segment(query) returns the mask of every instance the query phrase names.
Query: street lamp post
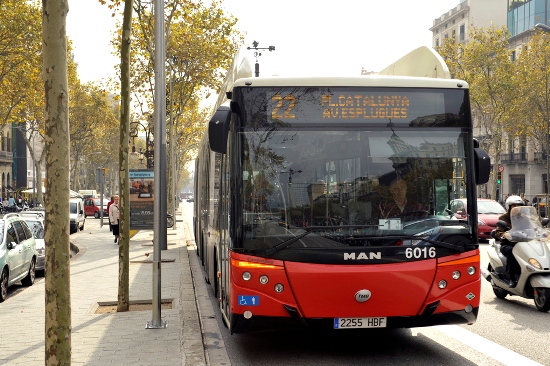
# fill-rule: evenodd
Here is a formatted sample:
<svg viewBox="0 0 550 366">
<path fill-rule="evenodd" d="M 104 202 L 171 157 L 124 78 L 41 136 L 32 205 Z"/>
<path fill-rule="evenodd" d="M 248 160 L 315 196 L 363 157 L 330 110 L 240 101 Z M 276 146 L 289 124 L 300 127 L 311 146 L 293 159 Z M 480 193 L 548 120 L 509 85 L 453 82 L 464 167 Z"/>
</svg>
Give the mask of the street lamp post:
<svg viewBox="0 0 550 366">
<path fill-rule="evenodd" d="M 36 207 L 36 202 L 37 198 L 36 197 L 37 193 L 37 189 L 36 187 L 37 181 L 36 176 L 37 172 L 35 158 L 35 136 L 33 136 L 33 152 L 32 156 L 33 168 L 33 207 Z"/>
<path fill-rule="evenodd" d="M 291 209 L 294 207 L 294 193 L 292 185 L 292 176 L 297 173 L 302 173 L 302 170 L 294 170 L 289 168 L 289 170 L 287 171 L 282 171 L 279 173 L 288 173 L 289 175 L 288 185 L 289 197 Z M 288 217 L 290 213 L 290 209 L 289 212 L 285 214 L 285 221 L 287 226 L 285 227 L 288 229 L 290 222 L 288 221 L 289 219 Z"/>
<path fill-rule="evenodd" d="M 176 191 L 176 180 L 175 176 L 176 172 L 175 149 L 175 124 L 173 110 L 174 105 L 173 101 L 174 75 L 174 66 L 173 64 L 177 62 L 177 57 L 173 56 L 172 59 L 172 63 L 170 69 L 170 112 L 169 119 L 170 123 L 169 136 L 169 145 L 170 149 L 169 162 L 170 163 L 169 170 L 169 201 L 170 202 L 168 207 L 171 213 L 175 218 L 176 203 L 175 199 Z M 173 230 L 177 230 L 176 225 L 173 225 Z"/>
<path fill-rule="evenodd" d="M 150 127 L 145 125 L 138 121 L 135 121 L 131 123 L 130 133 L 130 137 L 134 138 L 138 137 L 139 131 L 139 125 L 145 133 L 145 152 L 140 147 L 139 157 L 141 163 L 145 157 L 146 161 L 146 166 L 149 170 L 153 168 L 153 158 L 152 154 L 153 154 L 154 143 L 152 138 L 153 136 L 153 132 Z"/>
</svg>

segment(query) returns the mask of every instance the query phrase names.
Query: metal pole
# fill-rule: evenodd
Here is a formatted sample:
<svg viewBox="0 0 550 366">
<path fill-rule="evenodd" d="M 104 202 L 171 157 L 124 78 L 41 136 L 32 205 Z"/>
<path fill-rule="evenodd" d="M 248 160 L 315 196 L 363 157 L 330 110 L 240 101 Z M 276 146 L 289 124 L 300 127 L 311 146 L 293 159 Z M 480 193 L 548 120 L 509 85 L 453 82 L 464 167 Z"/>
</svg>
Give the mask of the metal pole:
<svg viewBox="0 0 550 366">
<path fill-rule="evenodd" d="M 547 121 L 546 142 L 546 161 L 547 165 L 546 178 L 546 200 L 545 217 L 549 217 L 549 209 L 548 194 L 550 194 L 550 142 L 549 138 L 550 130 L 550 121 Z M 540 204 L 539 202 L 539 206 L 540 208 Z"/>
<path fill-rule="evenodd" d="M 37 172 L 36 167 L 35 154 L 36 156 L 35 149 L 35 143 L 34 145 L 35 140 L 35 136 L 33 136 L 33 155 L 32 153 L 33 169 L 33 207 L 36 207 L 36 200 L 37 190 L 36 186 L 37 182 L 36 175 Z"/>
<path fill-rule="evenodd" d="M 171 179 L 171 193 L 170 197 L 171 203 L 170 207 L 171 209 L 171 213 L 175 219 L 176 202 L 175 198 L 176 196 L 176 190 L 175 151 L 175 127 L 173 115 L 173 65 L 171 69 L 170 90 L 170 151 L 170 159 L 171 165 L 170 169 L 171 173 L 170 175 Z M 176 226 L 174 222 L 172 229 L 176 231 Z"/>
<path fill-rule="evenodd" d="M 154 120 L 155 125 L 154 130 L 156 134 L 154 154 L 154 205 L 153 278 L 152 320 L 147 323 L 146 329 L 167 328 L 167 323 L 161 320 L 161 249 L 167 249 L 166 187 L 166 123 L 165 119 L 166 113 L 166 99 L 165 58 L 164 17 L 164 3 L 160 0 L 154 0 L 154 30 L 155 50 L 154 59 L 155 81 Z"/>
<path fill-rule="evenodd" d="M 105 168 L 102 168 L 101 171 L 100 175 L 101 179 L 100 186 L 100 228 L 102 228 L 103 224 L 103 210 L 104 190 L 105 172 Z"/>
</svg>

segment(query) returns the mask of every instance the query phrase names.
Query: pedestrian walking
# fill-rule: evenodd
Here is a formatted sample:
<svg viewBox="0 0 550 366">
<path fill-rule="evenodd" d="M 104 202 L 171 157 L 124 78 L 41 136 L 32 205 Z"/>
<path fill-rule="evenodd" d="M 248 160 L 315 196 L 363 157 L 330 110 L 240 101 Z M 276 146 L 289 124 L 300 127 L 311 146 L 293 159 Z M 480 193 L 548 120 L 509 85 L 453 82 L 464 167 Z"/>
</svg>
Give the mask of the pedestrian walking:
<svg viewBox="0 0 550 366">
<path fill-rule="evenodd" d="M 520 197 L 523 201 L 525 206 L 528 206 L 529 204 L 529 200 L 526 198 L 525 197 L 523 193 L 519 195 L 521 196 Z"/>
<path fill-rule="evenodd" d="M 111 195 L 110 200 L 107 205 L 107 213 L 109 213 L 109 209 L 110 207 L 114 202 L 114 196 L 112 196 Z M 108 222 L 109 220 L 109 228 L 112 233 L 113 228 L 112 230 L 112 226 L 109 218 Z"/>
<path fill-rule="evenodd" d="M 119 197 L 120 196 L 116 195 L 112 197 L 114 201 L 109 207 L 109 221 L 111 225 L 113 234 L 115 236 L 114 243 L 118 243 L 117 242 L 119 238 L 119 224 L 120 216 L 119 201 Z"/>
</svg>

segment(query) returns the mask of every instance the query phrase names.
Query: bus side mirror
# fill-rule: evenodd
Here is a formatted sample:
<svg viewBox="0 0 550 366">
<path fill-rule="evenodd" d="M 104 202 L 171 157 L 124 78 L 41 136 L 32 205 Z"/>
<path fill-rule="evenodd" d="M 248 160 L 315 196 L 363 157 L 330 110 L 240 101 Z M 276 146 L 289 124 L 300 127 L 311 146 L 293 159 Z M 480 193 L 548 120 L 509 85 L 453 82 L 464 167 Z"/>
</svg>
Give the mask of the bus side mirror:
<svg viewBox="0 0 550 366">
<path fill-rule="evenodd" d="M 484 184 L 488 182 L 491 169 L 490 164 L 490 158 L 486 151 L 480 148 L 474 148 L 475 172 L 476 185 Z"/>
<path fill-rule="evenodd" d="M 212 151 L 223 154 L 227 153 L 227 140 L 230 126 L 231 112 L 231 108 L 227 105 L 221 105 L 216 111 L 213 116 L 209 122 L 208 131 L 208 136 L 210 148 Z"/>
</svg>

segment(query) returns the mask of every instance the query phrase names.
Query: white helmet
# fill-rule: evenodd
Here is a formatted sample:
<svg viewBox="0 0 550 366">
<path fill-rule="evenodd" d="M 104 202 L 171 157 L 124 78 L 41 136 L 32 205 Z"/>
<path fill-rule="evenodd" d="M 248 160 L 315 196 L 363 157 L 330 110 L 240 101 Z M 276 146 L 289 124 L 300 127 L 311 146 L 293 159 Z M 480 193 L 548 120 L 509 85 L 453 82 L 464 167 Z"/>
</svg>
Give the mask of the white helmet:
<svg viewBox="0 0 550 366">
<path fill-rule="evenodd" d="M 505 206 L 506 210 L 509 210 L 511 204 L 512 205 L 524 205 L 524 201 L 519 196 L 515 195 L 511 196 L 510 196 L 506 199 Z"/>
</svg>

